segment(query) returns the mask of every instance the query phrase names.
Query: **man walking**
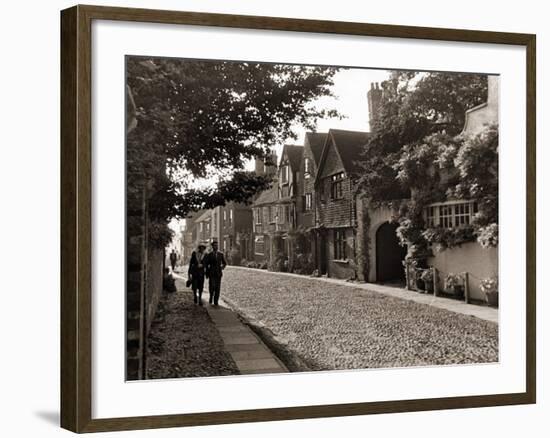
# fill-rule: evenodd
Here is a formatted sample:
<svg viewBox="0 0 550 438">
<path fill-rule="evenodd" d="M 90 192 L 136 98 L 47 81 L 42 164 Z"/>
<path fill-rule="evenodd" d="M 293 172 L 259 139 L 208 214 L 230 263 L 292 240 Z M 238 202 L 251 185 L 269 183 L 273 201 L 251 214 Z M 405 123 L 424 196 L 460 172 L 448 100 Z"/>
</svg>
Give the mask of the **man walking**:
<svg viewBox="0 0 550 438">
<path fill-rule="evenodd" d="M 220 295 L 221 279 L 223 274 L 223 270 L 226 266 L 224 254 L 218 251 L 218 245 L 217 241 L 213 241 L 211 245 L 213 250 L 205 257 L 206 276 L 209 280 L 209 303 L 218 306 L 219 297 Z"/>
<path fill-rule="evenodd" d="M 177 254 L 173 248 L 169 256 L 170 264 L 171 264 L 172 272 L 174 272 L 176 264 L 178 258 Z"/>
</svg>

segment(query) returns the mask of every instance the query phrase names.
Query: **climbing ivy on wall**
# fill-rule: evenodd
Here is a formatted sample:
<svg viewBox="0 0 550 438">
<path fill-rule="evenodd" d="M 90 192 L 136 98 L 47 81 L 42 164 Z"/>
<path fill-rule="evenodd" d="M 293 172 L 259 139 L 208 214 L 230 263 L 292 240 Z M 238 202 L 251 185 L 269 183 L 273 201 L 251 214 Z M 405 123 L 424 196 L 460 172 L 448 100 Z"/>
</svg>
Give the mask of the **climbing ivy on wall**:
<svg viewBox="0 0 550 438">
<path fill-rule="evenodd" d="M 405 147 L 401 156 L 394 166 L 398 181 L 404 186 L 411 187 L 411 198 L 405 201 L 400 209 L 398 235 L 403 244 L 409 244 L 409 255 L 413 257 L 426 253 L 428 244 L 434 244 L 437 250 L 442 250 L 458 246 L 463 243 L 476 240 L 484 247 L 493 247 L 498 245 L 498 125 L 490 125 L 473 137 L 463 135 L 452 137 L 444 133 L 429 135 L 422 144 Z M 477 204 L 477 210 L 470 225 L 458 228 L 427 227 L 424 220 L 425 207 L 432 203 L 441 202 L 448 198 L 455 199 L 474 200 Z"/>
<path fill-rule="evenodd" d="M 394 72 L 387 81 L 382 82 L 383 95 L 377 111 L 378 116 L 373 122 L 373 133 L 363 152 L 360 164 L 363 170 L 358 177 L 360 192 L 374 205 L 387 205 L 398 210 L 397 220 L 399 224 L 397 232 L 402 244 L 408 246 L 408 257 L 421 257 L 428 254 L 428 245 L 432 244 L 438 249 L 450 248 L 477 239 L 482 246 L 497 246 L 498 239 L 498 125 L 487 126 L 479 135 L 471 137 L 460 134 L 464 126 L 466 110 L 486 101 L 487 97 L 487 79 L 486 75 L 445 73 Z M 427 228 L 424 217 L 425 207 L 432 203 L 443 202 L 447 199 L 476 200 L 478 210 L 470 226 L 457 229 Z"/>
</svg>

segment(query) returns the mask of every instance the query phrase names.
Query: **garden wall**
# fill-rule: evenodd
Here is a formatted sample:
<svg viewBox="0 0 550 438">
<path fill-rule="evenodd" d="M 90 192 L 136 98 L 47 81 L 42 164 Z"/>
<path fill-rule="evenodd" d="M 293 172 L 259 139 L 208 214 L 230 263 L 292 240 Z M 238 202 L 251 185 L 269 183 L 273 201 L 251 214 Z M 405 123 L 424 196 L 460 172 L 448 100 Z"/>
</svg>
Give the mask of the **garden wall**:
<svg viewBox="0 0 550 438">
<path fill-rule="evenodd" d="M 474 299 L 485 300 L 485 296 L 480 287 L 480 281 L 485 278 L 498 275 L 498 248 L 492 248 L 484 249 L 476 242 L 470 242 L 457 247 L 438 252 L 428 259 L 428 264 L 434 266 L 439 272 L 439 288 L 443 291 L 445 275 L 451 272 L 456 273 L 469 272 L 470 297 Z"/>
</svg>

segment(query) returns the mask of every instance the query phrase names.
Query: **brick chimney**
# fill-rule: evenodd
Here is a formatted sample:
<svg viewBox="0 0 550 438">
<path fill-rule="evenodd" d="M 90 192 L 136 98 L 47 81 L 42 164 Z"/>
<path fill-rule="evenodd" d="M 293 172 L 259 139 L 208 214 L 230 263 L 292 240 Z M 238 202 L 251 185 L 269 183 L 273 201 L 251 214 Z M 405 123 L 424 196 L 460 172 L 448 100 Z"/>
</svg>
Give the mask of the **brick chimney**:
<svg viewBox="0 0 550 438">
<path fill-rule="evenodd" d="M 255 158 L 255 174 L 259 176 L 264 175 L 264 160 L 263 160 L 259 158 Z"/>
<path fill-rule="evenodd" d="M 371 87 L 367 94 L 368 105 L 369 113 L 369 123 L 370 129 L 372 132 L 374 122 L 378 116 L 378 112 L 381 101 L 383 91 L 382 90 L 377 82 L 375 83 L 371 83 Z"/>
<path fill-rule="evenodd" d="M 277 157 L 276 152 L 273 151 L 269 154 L 267 159 L 255 158 L 255 171 L 256 175 L 265 176 L 271 176 L 276 174 L 277 168 Z"/>
</svg>

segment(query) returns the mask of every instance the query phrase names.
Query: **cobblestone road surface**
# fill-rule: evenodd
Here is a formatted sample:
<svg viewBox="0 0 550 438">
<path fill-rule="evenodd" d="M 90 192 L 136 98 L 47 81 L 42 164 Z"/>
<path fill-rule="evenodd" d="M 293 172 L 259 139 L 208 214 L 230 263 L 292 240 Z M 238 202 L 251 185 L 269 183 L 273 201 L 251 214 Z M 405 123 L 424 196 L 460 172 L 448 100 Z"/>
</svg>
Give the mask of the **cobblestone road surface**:
<svg viewBox="0 0 550 438">
<path fill-rule="evenodd" d="M 276 343 L 299 358 L 304 370 L 323 370 L 414 366 L 498 362 L 498 328 L 496 324 L 453 312 L 344 285 L 336 285 L 306 277 L 299 278 L 274 274 L 261 270 L 232 268 L 228 266 L 223 277 L 221 298 L 225 299 L 249 321 L 263 327 Z"/>
</svg>

